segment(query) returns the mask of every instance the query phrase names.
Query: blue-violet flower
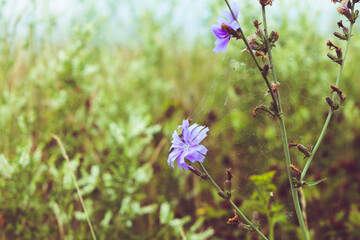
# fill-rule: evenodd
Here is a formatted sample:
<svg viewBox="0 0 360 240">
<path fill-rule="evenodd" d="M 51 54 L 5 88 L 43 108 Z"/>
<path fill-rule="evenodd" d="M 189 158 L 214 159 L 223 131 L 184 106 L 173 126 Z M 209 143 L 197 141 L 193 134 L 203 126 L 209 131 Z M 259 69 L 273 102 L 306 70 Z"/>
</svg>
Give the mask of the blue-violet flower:
<svg viewBox="0 0 360 240">
<path fill-rule="evenodd" d="M 174 161 L 177 160 L 178 167 L 182 170 L 182 168 L 189 171 L 189 165 L 185 162 L 185 158 L 189 160 L 189 161 L 193 163 L 197 161 L 202 163 L 208 150 L 204 146 L 199 144 L 207 135 L 209 128 L 204 126 L 201 126 L 196 123 L 190 126 L 189 120 L 183 120 L 182 125 L 177 128 L 182 128 L 182 133 L 179 135 L 175 130 L 172 136 L 173 137 L 172 144 L 169 150 L 170 152 L 167 162 L 174 168 Z"/>
<path fill-rule="evenodd" d="M 224 17 L 219 17 L 217 20 L 217 24 L 212 25 L 211 30 L 213 34 L 217 39 L 215 42 L 215 48 L 212 50 L 216 53 L 222 52 L 225 53 L 229 42 L 231 37 L 237 37 L 239 35 L 235 32 L 240 28 L 240 26 L 232 14 L 230 10 L 224 10 L 223 9 L 222 14 L 226 19 L 222 18 Z M 234 3 L 231 4 L 231 8 L 236 18 L 238 18 L 240 8 L 238 4 L 234 2 Z"/>
</svg>

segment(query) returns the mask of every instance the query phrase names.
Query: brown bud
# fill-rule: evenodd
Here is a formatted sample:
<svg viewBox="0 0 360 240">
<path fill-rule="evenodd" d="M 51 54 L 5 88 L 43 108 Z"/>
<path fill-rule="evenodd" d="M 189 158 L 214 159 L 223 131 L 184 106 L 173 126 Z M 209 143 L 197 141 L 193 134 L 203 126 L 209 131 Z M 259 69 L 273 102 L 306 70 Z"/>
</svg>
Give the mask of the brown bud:
<svg viewBox="0 0 360 240">
<path fill-rule="evenodd" d="M 329 40 L 328 40 L 326 44 L 328 46 L 330 50 L 336 49 L 340 48 L 334 44 Z"/>
<path fill-rule="evenodd" d="M 260 4 L 263 6 L 269 5 L 272 6 L 272 4 L 273 0 L 259 0 Z"/>
<path fill-rule="evenodd" d="M 227 222 L 227 224 L 236 225 L 240 224 L 240 221 L 237 214 L 236 210 L 234 210 L 234 215 L 236 215 L 232 218 L 229 218 Z"/>
<path fill-rule="evenodd" d="M 288 146 L 289 148 L 294 147 L 298 147 L 296 148 L 306 156 L 304 157 L 310 157 L 311 155 L 311 154 L 308 149 L 303 146 L 302 144 L 294 143 L 289 143 Z"/>
<path fill-rule="evenodd" d="M 264 107 L 266 106 L 263 105 L 261 105 L 253 109 L 252 113 L 254 118 L 255 116 L 256 118 L 257 112 L 257 111 L 263 108 Z"/>
<path fill-rule="evenodd" d="M 339 59 L 342 59 L 342 51 L 340 47 L 335 50 L 337 55 L 338 60 Z"/>
<path fill-rule="evenodd" d="M 262 71 L 262 73 L 266 76 L 268 74 L 269 70 L 269 65 L 268 64 L 264 64 Z"/>
<path fill-rule="evenodd" d="M 299 144 L 295 143 L 288 143 L 288 147 L 291 148 L 291 147 L 295 147 Z"/>
<path fill-rule="evenodd" d="M 262 53 L 258 51 L 255 51 L 255 56 L 259 56 L 263 58 L 265 58 L 265 55 Z"/>
<path fill-rule="evenodd" d="M 218 191 L 218 195 L 223 198 L 226 199 L 227 199 L 227 198 L 224 192 L 220 191 Z"/>
<path fill-rule="evenodd" d="M 277 92 L 278 86 L 281 84 L 279 82 L 275 83 L 272 83 L 272 90 L 276 97 L 277 94 Z M 270 90 L 268 89 L 266 94 L 270 94 Z"/>
<path fill-rule="evenodd" d="M 344 26 L 342 22 L 342 21 L 341 19 L 338 23 L 337 21 L 337 24 L 339 28 L 343 28 Z"/>
<path fill-rule="evenodd" d="M 342 64 L 342 59 L 338 59 L 337 57 L 330 53 L 327 54 L 327 55 L 330 59 L 336 63 L 340 64 L 341 66 Z"/>
<path fill-rule="evenodd" d="M 276 31 L 272 31 L 270 34 L 269 39 L 269 41 L 274 43 L 275 42 L 279 39 L 279 35 Z"/>
<path fill-rule="evenodd" d="M 231 181 L 231 180 L 234 176 L 231 171 L 231 168 L 227 168 L 229 169 L 226 169 L 226 172 L 228 180 Z"/>
<path fill-rule="evenodd" d="M 275 113 L 269 108 L 263 105 L 261 105 L 257 107 L 253 110 L 252 115 L 253 113 L 253 117 L 256 117 L 258 109 L 259 110 L 261 110 L 266 112 L 273 116 L 275 116 Z"/>
<path fill-rule="evenodd" d="M 202 179 L 205 180 L 207 177 L 208 176 L 196 168 L 190 165 L 188 167 L 191 172 L 198 176 Z"/>
<path fill-rule="evenodd" d="M 298 144 L 297 147 L 299 151 L 303 153 L 306 157 L 310 157 L 311 155 L 311 154 L 302 144 Z"/>
<path fill-rule="evenodd" d="M 334 36 L 342 40 L 346 40 L 349 38 L 347 36 L 338 32 L 334 32 Z"/>
<path fill-rule="evenodd" d="M 301 176 L 301 171 L 297 168 L 296 167 L 294 164 L 290 164 L 289 166 L 292 171 L 292 173 L 293 177 L 298 178 Z"/>
<path fill-rule="evenodd" d="M 330 88 L 333 90 L 329 92 L 332 93 L 336 92 L 338 95 L 340 99 L 341 104 L 342 103 L 346 100 L 346 96 L 343 94 L 342 90 L 341 90 L 337 87 L 332 84 L 330 84 Z"/>
<path fill-rule="evenodd" d="M 345 16 L 352 22 L 354 22 L 355 18 L 354 20 L 353 17 L 351 13 L 350 14 L 351 2 L 350 4 L 349 0 L 342 0 L 340 5 L 337 8 L 338 13 Z"/>
<path fill-rule="evenodd" d="M 253 22 L 254 25 L 257 30 L 262 23 L 259 23 L 259 22 L 256 18 Z"/>
<path fill-rule="evenodd" d="M 274 92 L 275 93 L 277 91 L 278 87 L 280 84 L 278 81 L 277 83 L 273 83 L 272 88 L 272 89 Z"/>
<path fill-rule="evenodd" d="M 337 103 L 333 102 L 331 98 L 330 97 L 326 97 L 326 100 L 328 104 L 334 112 L 335 110 L 339 109 L 339 105 Z"/>
</svg>

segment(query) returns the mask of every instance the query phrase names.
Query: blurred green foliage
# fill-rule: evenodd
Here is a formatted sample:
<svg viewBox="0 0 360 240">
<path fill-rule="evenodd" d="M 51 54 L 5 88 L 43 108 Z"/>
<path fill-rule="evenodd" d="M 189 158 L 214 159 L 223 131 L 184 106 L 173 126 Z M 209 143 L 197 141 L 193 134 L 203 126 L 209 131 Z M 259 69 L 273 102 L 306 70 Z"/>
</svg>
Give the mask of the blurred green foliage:
<svg viewBox="0 0 360 240">
<path fill-rule="evenodd" d="M 97 41 L 101 26 L 98 21 L 90 21 L 85 24 L 75 24 L 68 40 L 55 46 L 50 42 L 35 46 L 31 30 L 23 46 L 12 43 L 11 36 L 3 35 L 0 47 L 0 116 L 0 239 L 90 239 L 91 235 L 68 168 L 55 141 L 51 137 L 52 133 L 60 136 L 71 159 L 71 167 L 77 178 L 98 239 L 246 239 L 252 235 L 225 222 L 232 216 L 231 206 L 221 199 L 208 183 L 202 182 L 190 173 L 172 169 L 166 162 L 171 135 L 184 118 L 191 117 L 193 121 L 210 127 L 210 133 L 204 143 L 210 151 L 204 163 L 217 182 L 223 181 L 225 168 L 231 167 L 234 172 L 234 200 L 249 217 L 257 210 L 260 214 L 260 225 L 264 232 L 274 234 L 275 239 L 296 239 L 298 235 L 297 223 L 289 192 L 282 147 L 277 122 L 263 113 L 253 118 L 251 112 L 257 105 L 269 103 L 270 97 L 264 97 L 266 88 L 248 54 L 239 52 L 244 48 L 243 43 L 231 41 L 227 54 L 215 55 L 212 51 L 214 41 L 210 33 L 189 46 L 178 35 L 177 29 L 166 28 L 166 37 L 162 24 L 155 20 L 155 13 L 146 10 L 140 17 L 142 29 L 137 35 L 136 44 L 104 46 Z M 360 41 L 359 32 L 355 31 L 340 87 L 349 98 L 333 118 L 323 144 L 315 158 L 306 180 L 310 181 L 328 177 L 327 181 L 315 187 L 304 187 L 309 224 L 315 239 L 355 239 L 358 234 L 360 191 L 359 156 L 360 134 L 360 86 L 357 82 Z M 273 53 L 275 60 L 289 140 L 307 145 L 315 143 L 328 110 L 325 98 L 330 92 L 329 84 L 335 82 L 338 66 L 327 59 L 326 39 L 332 37 L 319 34 L 314 19 L 300 13 L 298 22 L 288 20 L 286 14 L 270 22 L 272 29 L 279 31 L 280 39 Z M 242 25 L 248 36 L 254 31 L 251 21 L 260 13 L 259 8 L 243 3 Z M 224 5 L 218 1 L 211 1 L 209 7 L 212 11 L 207 20 L 207 26 L 211 25 Z M 300 170 L 305 163 L 300 152 L 292 151 L 292 160 Z"/>
</svg>

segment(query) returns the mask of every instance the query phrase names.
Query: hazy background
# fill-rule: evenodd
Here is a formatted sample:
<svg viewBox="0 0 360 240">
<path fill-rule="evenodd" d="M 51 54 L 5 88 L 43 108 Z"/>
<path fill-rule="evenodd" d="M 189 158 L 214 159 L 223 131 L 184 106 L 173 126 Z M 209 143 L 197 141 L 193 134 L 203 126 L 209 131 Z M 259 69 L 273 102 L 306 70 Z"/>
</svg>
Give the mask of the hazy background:
<svg viewBox="0 0 360 240">
<path fill-rule="evenodd" d="M 226 54 L 213 54 L 214 40 L 210 28 L 226 5 L 223 1 L 110 1 L 1 1 L 0 17 L 0 239 L 92 239 L 68 166 L 51 134 L 56 134 L 62 139 L 71 161 L 71 169 L 76 175 L 97 236 L 101 239 L 257 239 L 255 235 L 225 223 L 233 214 L 231 207 L 217 195 L 208 182 L 203 182 L 191 173 L 173 169 L 166 162 L 173 132 L 183 119 L 190 117 L 194 122 L 210 127 L 209 135 L 203 143 L 209 150 L 204 164 L 220 186 L 225 179 L 225 169 L 232 168 L 235 176 L 233 200 L 251 220 L 254 210 L 260 213 L 261 229 L 264 234 L 274 233 L 275 239 L 301 239 L 291 199 L 277 120 L 261 113 L 254 119 L 251 111 L 260 104 L 269 104 L 270 98 L 265 96 L 266 86 L 248 54 L 240 51 L 244 48 L 243 42 L 231 40 Z M 329 95 L 329 83 L 335 83 L 339 66 L 328 59 L 326 41 L 330 39 L 345 50 L 345 42 L 335 39 L 333 32 L 338 30 L 336 22 L 341 19 L 332 1 L 275 1 L 272 7 L 267 7 L 269 28 L 278 31 L 280 38 L 273 52 L 278 77 L 289 141 L 314 145 L 329 110 L 324 98 Z M 335 113 L 323 143 L 313 161 L 306 180 L 310 181 L 328 177 L 327 181 L 316 187 L 304 187 L 309 228 L 313 239 L 358 239 L 360 217 L 360 168 L 358 160 L 360 156 L 360 87 L 358 83 L 360 54 L 359 27 L 357 22 L 340 86 L 348 98 L 343 106 Z M 247 36 L 255 31 L 252 22 L 257 17 L 261 22 L 261 7 L 255 1 L 237 1 L 241 7 L 239 20 Z M 292 161 L 301 170 L 305 163 L 301 154 L 291 148 Z"/>
</svg>

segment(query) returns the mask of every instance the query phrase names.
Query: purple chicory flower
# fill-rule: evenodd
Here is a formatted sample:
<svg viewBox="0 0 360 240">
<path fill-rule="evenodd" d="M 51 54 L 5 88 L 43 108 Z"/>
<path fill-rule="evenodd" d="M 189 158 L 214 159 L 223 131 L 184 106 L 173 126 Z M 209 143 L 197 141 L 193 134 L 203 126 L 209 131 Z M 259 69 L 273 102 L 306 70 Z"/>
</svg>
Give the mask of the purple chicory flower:
<svg viewBox="0 0 360 240">
<path fill-rule="evenodd" d="M 211 30 L 213 34 L 217 39 L 215 42 L 215 48 L 212 50 L 216 53 L 222 52 L 225 53 L 229 42 L 231 37 L 235 37 L 239 35 L 235 32 L 240 28 L 240 26 L 229 10 L 224 10 L 223 9 L 222 14 L 226 19 L 222 18 L 224 17 L 219 17 L 217 20 L 217 24 L 212 25 Z M 235 2 L 230 5 L 233 12 L 236 18 L 238 18 L 239 13 L 240 9 L 239 5 Z"/>
<path fill-rule="evenodd" d="M 182 132 L 179 137 L 179 135 L 175 130 L 172 136 L 173 137 L 172 144 L 169 150 L 170 152 L 167 162 L 174 168 L 174 161 L 177 160 L 178 167 L 182 170 L 182 168 L 189 171 L 189 165 L 185 162 L 185 158 L 189 160 L 189 161 L 193 163 L 197 161 L 202 163 L 208 150 L 204 146 L 199 144 L 207 135 L 209 128 L 196 124 L 196 123 L 190 126 L 189 120 L 183 120 L 183 124 L 177 128 L 182 128 Z"/>
</svg>

